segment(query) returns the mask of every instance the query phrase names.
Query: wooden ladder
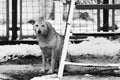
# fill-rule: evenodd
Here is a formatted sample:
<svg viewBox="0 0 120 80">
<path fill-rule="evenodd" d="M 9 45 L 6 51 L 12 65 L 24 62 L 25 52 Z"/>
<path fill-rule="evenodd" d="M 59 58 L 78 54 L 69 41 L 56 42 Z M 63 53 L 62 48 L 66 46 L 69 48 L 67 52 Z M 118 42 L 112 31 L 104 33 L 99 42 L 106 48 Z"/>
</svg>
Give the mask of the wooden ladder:
<svg viewBox="0 0 120 80">
<path fill-rule="evenodd" d="M 65 35 L 63 47 L 61 58 L 60 64 L 58 72 L 58 78 L 61 78 L 63 75 L 64 66 L 66 65 L 66 61 L 65 60 L 67 55 L 68 41 L 69 43 L 70 33 L 72 23 L 73 15 L 73 14 L 75 6 L 75 0 L 71 0 L 70 9 L 69 8 L 68 22 L 67 23 Z"/>
<path fill-rule="evenodd" d="M 113 66 L 118 68 L 119 69 L 120 68 L 120 64 L 92 64 L 78 63 L 65 61 L 67 54 L 68 44 L 70 37 L 70 32 L 72 24 L 73 16 L 74 8 L 76 7 L 77 8 L 75 5 L 75 0 L 71 0 L 71 2 L 69 12 L 67 24 L 65 35 L 65 37 L 63 47 L 62 53 L 61 57 L 60 64 L 58 72 L 58 78 L 62 78 L 64 70 L 65 65 L 76 65 L 90 67 L 94 67 L 92 66 L 97 67 L 104 67 L 102 66 L 109 67 L 109 66 L 112 67 Z M 98 8 L 94 7 L 93 8 L 97 9 L 101 8 L 99 9 L 103 9 L 107 7 L 109 8 L 119 8 L 120 10 L 120 7 L 117 5 L 114 6 L 113 4 L 113 7 L 112 7 L 109 5 L 99 5 L 101 6 L 96 5 L 97 7 Z M 106 33 L 102 32 L 104 33 L 94 33 L 97 34 L 108 34 L 106 35 L 113 34 L 114 36 L 114 33 L 108 33 L 104 32 Z M 80 8 L 84 8 L 83 7 L 90 9 L 89 8 L 91 9 L 91 7 L 84 6 Z M 90 35 L 95 35 L 93 33 Z M 115 33 L 118 34 L 120 35 L 120 33 Z M 92 4 L 91 6 L 93 6 Z M 89 32 L 88 34 L 90 34 Z"/>
</svg>

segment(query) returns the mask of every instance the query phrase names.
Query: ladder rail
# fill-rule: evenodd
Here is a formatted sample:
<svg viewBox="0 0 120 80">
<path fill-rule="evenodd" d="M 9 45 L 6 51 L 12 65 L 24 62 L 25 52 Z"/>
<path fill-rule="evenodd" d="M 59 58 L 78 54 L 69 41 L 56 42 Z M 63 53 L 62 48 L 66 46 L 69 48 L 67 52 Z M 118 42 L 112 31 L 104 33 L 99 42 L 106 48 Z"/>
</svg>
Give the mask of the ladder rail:
<svg viewBox="0 0 120 80">
<path fill-rule="evenodd" d="M 75 0 L 71 0 L 70 11 L 68 18 L 67 26 L 65 27 L 67 27 L 66 30 L 64 42 L 63 47 L 62 53 L 61 57 L 60 64 L 58 72 L 58 78 L 61 78 L 63 76 L 63 72 L 65 64 L 65 60 L 67 55 L 68 41 L 69 42 L 70 35 L 71 23 L 73 18 L 73 14 L 74 10 L 73 12 L 75 5 Z"/>
</svg>

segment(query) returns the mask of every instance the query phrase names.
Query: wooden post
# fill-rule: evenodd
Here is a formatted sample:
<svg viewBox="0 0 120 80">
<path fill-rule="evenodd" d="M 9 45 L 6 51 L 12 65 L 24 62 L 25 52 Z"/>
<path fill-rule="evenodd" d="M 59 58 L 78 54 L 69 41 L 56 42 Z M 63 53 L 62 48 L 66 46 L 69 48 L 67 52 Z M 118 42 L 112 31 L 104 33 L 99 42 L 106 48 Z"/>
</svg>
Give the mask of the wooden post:
<svg viewBox="0 0 120 80">
<path fill-rule="evenodd" d="M 12 0 L 12 40 L 16 40 L 17 38 L 17 29 L 18 31 L 17 24 L 17 0 Z"/>
<path fill-rule="evenodd" d="M 98 9 L 97 12 L 97 28 L 98 26 L 97 31 L 100 32 L 100 9 Z M 97 0 L 97 3 L 100 4 L 100 0 Z"/>
<path fill-rule="evenodd" d="M 6 20 L 7 18 L 6 23 L 6 40 L 10 39 L 9 38 L 9 0 L 6 0 Z"/>
<path fill-rule="evenodd" d="M 103 12 L 103 30 L 104 32 L 108 32 L 109 30 L 109 10 L 108 9 L 104 9 Z M 103 4 L 109 4 L 109 0 L 103 0 Z"/>
<path fill-rule="evenodd" d="M 20 40 L 22 40 L 22 0 L 20 0 Z"/>
<path fill-rule="evenodd" d="M 115 25 L 115 9 L 112 9 L 112 27 L 116 26 Z M 115 2 L 116 1 L 112 0 L 112 4 L 115 4 Z M 112 31 L 114 32 L 115 30 L 113 27 Z"/>
</svg>

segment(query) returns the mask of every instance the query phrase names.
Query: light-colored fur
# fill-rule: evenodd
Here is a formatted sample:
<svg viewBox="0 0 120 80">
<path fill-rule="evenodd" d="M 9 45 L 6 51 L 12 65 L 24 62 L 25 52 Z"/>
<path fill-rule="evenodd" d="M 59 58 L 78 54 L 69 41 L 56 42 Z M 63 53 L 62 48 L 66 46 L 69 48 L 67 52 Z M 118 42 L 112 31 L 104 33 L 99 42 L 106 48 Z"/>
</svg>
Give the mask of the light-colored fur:
<svg viewBox="0 0 120 80">
<path fill-rule="evenodd" d="M 50 66 L 48 73 L 53 73 L 55 66 L 55 64 L 56 60 L 60 59 L 62 49 L 63 43 L 63 36 L 59 35 L 52 26 L 51 23 L 47 22 L 42 16 L 41 18 L 37 19 L 33 25 L 33 30 L 35 31 L 39 45 L 43 53 L 42 54 L 43 69 L 42 71 L 45 72 L 46 68 L 46 62 L 48 53 L 49 54 L 51 55 L 51 59 Z M 50 57 L 49 55 L 48 57 Z"/>
</svg>

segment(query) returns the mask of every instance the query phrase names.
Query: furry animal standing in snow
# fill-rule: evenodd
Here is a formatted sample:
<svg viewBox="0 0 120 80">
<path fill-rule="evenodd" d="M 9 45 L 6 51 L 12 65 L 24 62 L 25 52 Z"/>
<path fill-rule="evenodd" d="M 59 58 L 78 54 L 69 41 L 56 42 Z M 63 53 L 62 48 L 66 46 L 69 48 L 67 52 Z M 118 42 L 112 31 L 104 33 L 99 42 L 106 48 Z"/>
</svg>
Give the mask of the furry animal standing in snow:
<svg viewBox="0 0 120 80">
<path fill-rule="evenodd" d="M 42 71 L 44 72 L 46 71 L 46 67 L 47 55 L 50 55 L 48 56 L 49 58 L 51 54 L 51 62 L 49 59 L 50 63 L 50 67 L 48 73 L 53 73 L 55 66 L 55 62 L 56 64 L 57 60 L 60 60 L 61 52 L 62 52 L 63 40 L 63 36 L 59 35 L 52 26 L 51 23 L 47 22 L 43 17 L 40 17 L 40 18 L 34 21 L 28 21 L 33 24 L 33 30 L 35 31 L 39 45 L 43 53 L 42 54 L 43 69 Z"/>
</svg>

